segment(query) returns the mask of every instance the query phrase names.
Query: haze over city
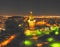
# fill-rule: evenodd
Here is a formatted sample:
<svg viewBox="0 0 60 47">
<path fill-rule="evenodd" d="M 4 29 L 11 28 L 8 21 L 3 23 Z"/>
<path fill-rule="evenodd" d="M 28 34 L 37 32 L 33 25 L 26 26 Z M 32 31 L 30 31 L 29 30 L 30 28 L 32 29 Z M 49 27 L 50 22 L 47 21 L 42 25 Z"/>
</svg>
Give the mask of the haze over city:
<svg viewBox="0 0 60 47">
<path fill-rule="evenodd" d="M 60 1 L 58 0 L 0 0 L 0 16 L 3 15 L 27 15 L 31 10 L 33 13 L 33 15 L 60 15 Z"/>
</svg>

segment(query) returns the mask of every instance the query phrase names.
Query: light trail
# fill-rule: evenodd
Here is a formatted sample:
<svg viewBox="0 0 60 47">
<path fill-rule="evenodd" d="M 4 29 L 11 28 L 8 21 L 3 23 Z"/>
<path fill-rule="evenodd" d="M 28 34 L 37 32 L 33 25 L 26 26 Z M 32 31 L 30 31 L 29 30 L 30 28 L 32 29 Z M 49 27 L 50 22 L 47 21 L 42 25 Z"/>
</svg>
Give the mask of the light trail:
<svg viewBox="0 0 60 47">
<path fill-rule="evenodd" d="M 3 47 L 9 44 L 16 36 L 15 34 L 14 34 L 9 37 L 11 38 L 7 38 L 9 39 L 3 41 L 3 42 L 0 43 L 0 47 Z"/>
</svg>

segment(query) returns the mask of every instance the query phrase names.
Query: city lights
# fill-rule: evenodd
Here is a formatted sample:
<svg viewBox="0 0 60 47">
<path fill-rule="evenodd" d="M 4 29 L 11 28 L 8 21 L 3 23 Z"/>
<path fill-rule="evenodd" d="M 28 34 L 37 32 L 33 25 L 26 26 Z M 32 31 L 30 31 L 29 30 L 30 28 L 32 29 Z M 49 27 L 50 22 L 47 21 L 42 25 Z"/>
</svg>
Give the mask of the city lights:
<svg viewBox="0 0 60 47">
<path fill-rule="evenodd" d="M 55 35 L 58 35 L 60 33 L 57 31 L 56 30 Z"/>
<path fill-rule="evenodd" d="M 47 38 L 48 43 L 49 42 L 53 42 L 54 40 L 54 38 L 50 37 L 52 38 Z"/>
<path fill-rule="evenodd" d="M 17 19 L 15 18 L 15 20 L 17 20 L 17 22 L 18 24 L 15 24 L 13 20 L 9 21 L 11 18 L 6 21 L 9 21 L 8 25 L 11 25 L 9 27 L 11 26 L 11 29 L 10 28 L 6 28 L 6 27 L 8 27 L 7 25 L 5 28 L 2 28 L 0 27 L 0 31 L 2 32 L 2 34 L 0 33 L 1 34 L 1 38 L 3 36 L 3 38 L 6 38 L 0 43 L 0 46 L 7 46 L 7 43 L 9 45 L 10 43 L 14 42 L 14 44 L 19 45 L 20 47 L 24 47 L 25 46 L 25 47 L 34 47 L 35 45 L 36 47 L 44 47 L 44 46 L 47 47 L 47 45 L 51 47 L 60 47 L 60 40 L 59 40 L 59 35 L 60 35 L 59 31 L 60 31 L 60 27 L 58 26 L 59 24 L 58 23 L 56 24 L 56 23 L 54 23 L 52 24 L 49 21 L 54 21 L 48 18 L 47 19 L 42 19 L 47 17 L 44 17 L 39 19 L 37 18 L 37 19 L 35 19 L 33 18 L 34 16 L 32 15 L 32 13 L 30 14 L 30 16 L 28 16 L 28 18 L 24 18 L 24 20 L 22 20 L 23 22 L 19 22 L 21 20 L 17 18 Z M 12 34 L 16 34 L 16 36 L 15 35 L 11 36 Z M 59 20 L 55 19 L 56 20 L 55 22 Z M 16 41 L 18 44 L 15 43 L 15 41 Z M 16 25 L 16 28 L 15 28 L 15 25 Z M 12 27 L 14 28 L 12 29 Z M 20 18 L 23 19 L 23 18 Z M 9 24 L 12 23 L 12 24 Z M 14 27 L 13 27 L 14 24 Z M 16 40 L 13 40 L 16 39 Z M 26 20 L 24 21 L 24 20 Z M 7 32 L 9 32 L 7 33 Z M 5 40 L 5 39 L 7 39 Z M 52 17 L 51 17 L 52 18 Z M 54 19 L 54 18 L 53 18 Z M 13 22 L 12 22 L 13 21 Z M 23 29 L 22 28 L 23 28 Z M 21 30 L 22 29 L 22 30 Z M 5 32 L 6 31 L 6 32 Z M 11 32 L 12 31 L 12 32 Z M 4 34 L 5 33 L 5 34 Z M 10 34 L 11 34 L 11 35 Z M 6 36 L 5 35 L 6 35 Z M 17 41 L 16 40 L 17 40 Z M 58 41 L 59 41 L 59 42 Z M 13 44 L 12 45 L 13 45 Z"/>
<path fill-rule="evenodd" d="M 36 30 L 36 34 L 39 35 L 43 34 L 42 33 L 40 30 Z"/>
<path fill-rule="evenodd" d="M 39 43 L 38 42 L 37 47 L 42 47 L 43 44 Z"/>
<path fill-rule="evenodd" d="M 9 39 L 5 40 L 1 43 L 0 44 L 1 47 L 5 47 L 4 46 L 9 44 L 16 36 L 15 34 L 13 35 L 11 35 Z"/>
<path fill-rule="evenodd" d="M 37 35 L 39 36 L 43 33 L 39 31 L 41 30 L 33 30 L 35 31 L 29 30 L 27 30 L 23 33 L 27 36 L 30 36 Z"/>
<path fill-rule="evenodd" d="M 30 30 L 27 30 L 23 33 L 27 36 L 31 36 L 32 35 Z"/>
<path fill-rule="evenodd" d="M 31 46 L 32 44 L 33 43 L 29 40 L 25 40 L 24 43 L 26 46 Z"/>
<path fill-rule="evenodd" d="M 21 24 L 17 25 L 20 27 L 23 25 Z"/>
<path fill-rule="evenodd" d="M 60 47 L 60 43 L 53 43 L 49 45 L 52 47 Z"/>
</svg>

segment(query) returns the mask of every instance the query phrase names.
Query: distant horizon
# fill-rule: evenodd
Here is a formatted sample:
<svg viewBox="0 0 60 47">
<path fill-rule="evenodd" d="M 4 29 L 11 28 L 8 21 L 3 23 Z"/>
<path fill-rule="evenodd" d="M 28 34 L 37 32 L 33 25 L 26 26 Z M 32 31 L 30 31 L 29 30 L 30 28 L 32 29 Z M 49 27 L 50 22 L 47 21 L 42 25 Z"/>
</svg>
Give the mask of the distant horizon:
<svg viewBox="0 0 60 47">
<path fill-rule="evenodd" d="M 30 16 L 28 15 L 24 15 L 20 14 L 22 15 L 0 15 L 1 16 Z M 32 15 L 35 16 L 60 16 L 60 15 Z"/>
<path fill-rule="evenodd" d="M 26 14 L 0 14 L 0 16 L 24 16 L 28 15 L 29 17 L 29 13 L 24 13 Z M 32 13 L 33 16 L 60 16 L 59 14 L 36 14 Z"/>
</svg>

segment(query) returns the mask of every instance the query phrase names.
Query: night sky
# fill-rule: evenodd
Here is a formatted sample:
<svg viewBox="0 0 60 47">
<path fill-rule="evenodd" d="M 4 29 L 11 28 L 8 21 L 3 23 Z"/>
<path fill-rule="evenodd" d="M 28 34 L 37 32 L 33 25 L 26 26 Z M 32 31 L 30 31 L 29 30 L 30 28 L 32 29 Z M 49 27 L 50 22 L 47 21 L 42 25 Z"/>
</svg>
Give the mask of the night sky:
<svg viewBox="0 0 60 47">
<path fill-rule="evenodd" d="M 33 11 L 33 15 L 60 15 L 60 1 L 58 0 L 0 0 L 0 15 L 23 15 L 27 14 L 31 11 Z"/>
</svg>

